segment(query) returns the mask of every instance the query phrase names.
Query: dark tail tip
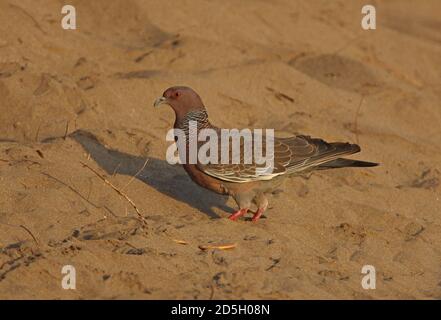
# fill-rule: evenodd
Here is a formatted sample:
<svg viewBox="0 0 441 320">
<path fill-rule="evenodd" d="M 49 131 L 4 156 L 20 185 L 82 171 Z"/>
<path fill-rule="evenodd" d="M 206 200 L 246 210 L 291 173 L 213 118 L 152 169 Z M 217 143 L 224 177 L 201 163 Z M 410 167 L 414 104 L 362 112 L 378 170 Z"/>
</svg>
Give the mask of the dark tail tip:
<svg viewBox="0 0 441 320">
<path fill-rule="evenodd" d="M 324 168 L 333 168 L 352 167 L 374 167 L 380 165 L 377 163 L 364 161 L 348 159 L 340 158 L 333 160 L 320 165 L 319 167 Z"/>
<path fill-rule="evenodd" d="M 379 163 L 370 162 L 364 161 L 354 161 L 354 163 L 350 166 L 355 167 L 374 167 L 379 165 Z"/>
</svg>

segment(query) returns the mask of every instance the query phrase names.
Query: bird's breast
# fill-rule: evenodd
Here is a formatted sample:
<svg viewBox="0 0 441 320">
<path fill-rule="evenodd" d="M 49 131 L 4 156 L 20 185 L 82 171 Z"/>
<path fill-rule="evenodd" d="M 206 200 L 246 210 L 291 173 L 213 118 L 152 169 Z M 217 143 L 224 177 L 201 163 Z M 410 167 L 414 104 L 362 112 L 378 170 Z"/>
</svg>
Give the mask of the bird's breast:
<svg viewBox="0 0 441 320">
<path fill-rule="evenodd" d="M 212 177 L 199 170 L 196 165 L 192 164 L 183 164 L 184 168 L 192 180 L 201 186 L 205 188 L 215 192 L 219 194 L 228 194 L 228 191 L 220 180 Z"/>
</svg>

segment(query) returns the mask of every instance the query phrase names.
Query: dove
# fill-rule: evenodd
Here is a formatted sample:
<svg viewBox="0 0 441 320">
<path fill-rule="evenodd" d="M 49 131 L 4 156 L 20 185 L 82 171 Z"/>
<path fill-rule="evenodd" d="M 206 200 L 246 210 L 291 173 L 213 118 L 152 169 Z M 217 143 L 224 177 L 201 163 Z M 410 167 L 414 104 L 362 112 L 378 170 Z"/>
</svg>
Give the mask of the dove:
<svg viewBox="0 0 441 320">
<path fill-rule="evenodd" d="M 230 215 L 229 219 L 234 221 L 243 216 L 251 210 L 253 203 L 257 208 L 251 220 L 255 222 L 258 221 L 269 205 L 267 196 L 279 188 L 284 178 L 288 176 L 305 174 L 315 170 L 349 167 L 375 167 L 379 163 L 348 159 L 341 157 L 360 152 L 360 147 L 356 144 L 341 142 L 327 142 L 323 140 L 304 135 L 296 135 L 289 137 L 273 137 L 272 171 L 260 170 L 267 164 L 245 163 L 242 148 L 239 163 L 224 163 L 220 161 L 204 163 L 198 161 L 191 163 L 186 155 L 182 162 L 183 167 L 192 180 L 202 187 L 222 195 L 230 195 L 238 205 L 237 211 Z M 165 90 L 163 94 L 154 101 L 154 108 L 165 104 L 169 105 L 175 113 L 174 129 L 181 130 L 185 136 L 184 148 L 188 151 L 189 147 L 189 124 L 192 122 L 197 124 L 196 128 L 198 132 L 204 129 L 211 129 L 219 133 L 221 129 L 211 124 L 207 111 L 200 97 L 192 88 L 183 86 L 174 86 Z"/>
</svg>

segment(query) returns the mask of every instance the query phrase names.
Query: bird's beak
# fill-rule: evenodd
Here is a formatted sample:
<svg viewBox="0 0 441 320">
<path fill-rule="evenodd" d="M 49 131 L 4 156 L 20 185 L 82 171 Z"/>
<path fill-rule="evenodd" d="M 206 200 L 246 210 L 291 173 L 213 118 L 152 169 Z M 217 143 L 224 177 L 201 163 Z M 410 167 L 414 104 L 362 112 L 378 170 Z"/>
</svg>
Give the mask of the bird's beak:
<svg viewBox="0 0 441 320">
<path fill-rule="evenodd" d="M 159 97 L 155 100 L 154 105 L 154 107 L 158 107 L 162 104 L 168 103 L 167 102 L 167 98 L 166 98 L 162 96 L 163 97 Z"/>
</svg>

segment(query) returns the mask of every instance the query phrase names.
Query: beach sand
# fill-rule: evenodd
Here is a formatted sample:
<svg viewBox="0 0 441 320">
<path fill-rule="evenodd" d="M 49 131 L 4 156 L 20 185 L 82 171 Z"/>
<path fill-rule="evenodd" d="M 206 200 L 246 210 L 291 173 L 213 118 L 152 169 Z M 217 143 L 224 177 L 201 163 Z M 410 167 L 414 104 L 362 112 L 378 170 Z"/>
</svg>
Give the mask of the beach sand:
<svg viewBox="0 0 441 320">
<path fill-rule="evenodd" d="M 362 1 L 233 1 L 176 0 L 172 1 L 111 0 L 69 1 L 76 9 L 77 30 L 64 30 L 60 26 L 62 1 L 0 0 L 0 299 L 441 299 L 441 34 L 440 1 L 372 1 L 377 10 L 377 30 L 363 30 L 360 25 Z M 195 186 L 181 167 L 166 163 L 166 133 L 173 126 L 174 114 L 168 106 L 154 110 L 152 101 L 172 85 L 188 85 L 200 93 L 214 125 L 230 128 L 272 128 L 283 133 L 299 133 L 336 141 L 358 143 L 363 150 L 353 158 L 381 163 L 375 168 L 350 168 L 318 172 L 307 178 L 293 177 L 286 180 L 284 191 L 271 196 L 269 209 L 257 224 L 246 219 L 235 222 L 226 219 L 235 209 L 235 201 Z M 376 290 L 362 289 L 362 269 L 367 264 L 376 269 Z M 76 268 L 76 290 L 64 290 L 61 285 L 65 264 Z M 82 163 L 97 171 L 130 198 L 145 218 L 144 225 L 132 205 Z M 201 245 L 235 244 L 235 248 L 200 250 Z"/>
</svg>

